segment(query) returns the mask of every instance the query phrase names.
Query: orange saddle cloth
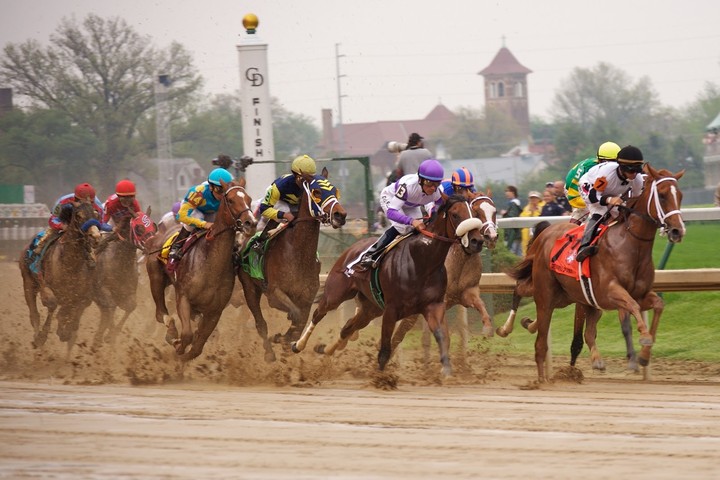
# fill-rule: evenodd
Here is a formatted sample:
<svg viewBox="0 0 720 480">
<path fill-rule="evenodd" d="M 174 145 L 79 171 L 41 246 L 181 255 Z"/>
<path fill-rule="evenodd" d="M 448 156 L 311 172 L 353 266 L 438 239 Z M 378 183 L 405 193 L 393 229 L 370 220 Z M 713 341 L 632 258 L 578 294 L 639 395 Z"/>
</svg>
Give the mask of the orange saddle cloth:
<svg viewBox="0 0 720 480">
<path fill-rule="evenodd" d="M 579 278 L 578 271 L 578 263 L 576 260 L 576 255 L 585 229 L 585 225 L 580 225 L 568 231 L 556 241 L 551 251 L 550 266 L 552 271 L 575 278 Z M 593 240 L 592 245 L 596 244 L 601 236 L 605 233 L 608 225 L 599 225 L 597 234 Z M 590 277 L 590 263 L 588 258 L 583 262 L 582 269 L 583 276 Z"/>
</svg>

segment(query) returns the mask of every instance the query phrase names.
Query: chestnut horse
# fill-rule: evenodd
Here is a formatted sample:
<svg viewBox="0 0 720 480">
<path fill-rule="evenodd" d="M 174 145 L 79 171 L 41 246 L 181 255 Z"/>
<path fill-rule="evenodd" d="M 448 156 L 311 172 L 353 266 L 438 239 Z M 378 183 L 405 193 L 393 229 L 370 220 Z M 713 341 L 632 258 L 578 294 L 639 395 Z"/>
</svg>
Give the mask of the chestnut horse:
<svg viewBox="0 0 720 480">
<path fill-rule="evenodd" d="M 37 274 L 33 261 L 30 256 L 33 246 L 23 251 L 19 263 L 22 276 L 24 293 L 34 331 L 33 346 L 38 347 L 45 343 L 54 312 L 59 306 L 57 334 L 60 340 L 67 343 L 68 355 L 75 342 L 81 316 L 92 301 L 92 292 L 94 273 L 91 259 L 92 249 L 100 235 L 98 227 L 98 215 L 92 204 L 84 203 L 73 203 L 71 219 L 59 239 L 47 246 L 41 257 Z M 42 303 L 47 309 L 47 316 L 41 328 L 36 299 L 38 292 Z"/>
<path fill-rule="evenodd" d="M 245 189 L 245 178 L 227 183 L 221 181 L 223 195 L 213 225 L 196 239 L 180 260 L 174 273 L 169 273 L 166 267 L 166 260 L 159 255 L 147 259 L 146 267 L 149 277 L 152 295 L 156 306 L 155 320 L 167 326 L 166 341 L 174 346 L 177 354 L 182 361 L 188 361 L 200 355 L 208 338 L 215 328 L 233 290 L 235 275 L 232 258 L 236 231 L 242 231 L 246 236 L 254 233 L 257 223 L 251 209 L 251 199 Z M 174 320 L 169 316 L 165 300 L 165 290 L 170 283 L 174 285 L 177 311 L 181 324 L 179 335 Z M 157 235 L 150 240 L 148 247 L 159 251 L 172 233 L 168 231 L 167 235 Z M 199 316 L 197 328 L 194 333 L 190 320 Z"/>
<path fill-rule="evenodd" d="M 97 257 L 95 293 L 94 299 L 100 310 L 100 323 L 93 342 L 98 345 L 104 340 L 111 343 L 120 332 L 129 316 L 137 307 L 138 264 L 136 252 L 146 253 L 145 244 L 157 231 L 157 227 L 150 217 L 150 207 L 146 213 L 139 212 L 133 217 L 123 217 L 118 221 L 114 231 L 102 240 L 97 249 Z M 125 313 L 118 323 L 114 324 L 115 309 L 119 307 Z"/>
<path fill-rule="evenodd" d="M 646 163 L 643 193 L 626 201 L 627 205 L 620 208 L 618 222 L 611 225 L 598 241 L 599 252 L 584 262 L 590 262 L 591 283 L 585 290 L 577 278 L 555 272 L 550 267 L 551 253 L 556 241 L 575 225 L 568 223 L 555 224 L 547 228 L 536 237 L 525 258 L 508 274 L 517 281 L 517 293 L 522 296 L 534 296 L 537 318 L 531 329 L 536 329 L 535 356 L 539 382 L 546 382 L 550 373 L 545 371 L 545 359 L 548 348 L 548 333 L 553 310 L 575 303 L 582 307 L 586 325 L 585 340 L 594 342 L 597 324 L 602 310 L 622 310 L 634 316 L 640 333 L 640 363 L 647 367 L 664 305 L 662 300 L 652 289 L 655 271 L 652 256 L 652 249 L 657 229 L 661 228 L 671 243 L 680 242 L 686 232 L 680 209 L 682 194 L 677 184 L 684 171 L 674 174 L 666 170 L 656 170 Z M 640 311 L 653 309 L 653 318 L 649 329 Z M 579 353 L 576 337 L 572 347 Z"/>
<path fill-rule="evenodd" d="M 451 246 L 445 261 L 448 281 L 445 297 L 446 310 L 458 304 L 468 308 L 474 308 L 480 313 L 483 324 L 482 334 L 488 337 L 493 335 L 493 326 L 491 318 L 480 295 L 479 283 L 483 272 L 482 258 L 479 253 L 473 254 L 467 253 L 458 242 Z M 498 238 L 496 218 L 496 208 L 493 200 L 482 192 L 470 193 L 468 201 L 472 209 L 473 215 L 482 222 L 481 231 L 485 243 L 490 249 L 494 249 Z M 392 339 L 391 346 L 393 352 L 402 341 L 405 335 L 417 322 L 419 314 L 402 320 L 397 327 Z M 460 319 L 460 333 L 463 351 L 467 349 L 469 337 L 469 328 L 467 322 L 467 315 Z M 426 361 L 429 357 L 430 335 L 426 322 L 423 326 L 422 344 Z"/>
<path fill-rule="evenodd" d="M 444 263 L 451 246 L 459 241 L 468 254 L 478 253 L 482 245 L 481 221 L 473 216 L 470 206 L 461 196 L 444 197 L 444 203 L 431 218 L 426 229 L 417 234 L 409 236 L 388 251 L 377 269 L 361 271 L 346 275 L 346 265 L 358 256 L 374 242 L 373 238 L 361 239 L 342 253 L 328 274 L 319 304 L 301 337 L 292 347 L 296 353 L 304 349 L 315 327 L 329 311 L 336 309 L 345 301 L 355 298 L 357 306 L 355 315 L 347 321 L 340 333 L 340 338 L 328 348 L 320 344 L 314 349 L 319 353 L 330 355 L 346 346 L 348 339 L 357 331 L 367 326 L 372 319 L 382 315 L 381 337 L 378 358 L 379 370 L 383 371 L 391 356 L 391 338 L 397 321 L 422 312 L 439 346 L 443 374 L 451 375 L 448 328 L 444 320 L 447 279 Z"/>
<path fill-rule="evenodd" d="M 276 336 L 276 341 L 287 343 L 297 339 L 309 316 L 310 310 L 320 286 L 319 276 L 321 267 L 317 254 L 321 223 L 337 229 L 345 224 L 347 214 L 339 201 L 339 190 L 328 181 L 328 172 L 325 167 L 320 175 L 315 175 L 312 181 L 303 183 L 304 192 L 301 196 L 298 213 L 290 224 L 282 224 L 278 234 L 272 236 L 262 260 L 250 247 L 243 251 L 237 273 L 242 285 L 247 306 L 253 314 L 257 331 L 263 342 L 266 361 L 273 361 L 275 357 L 268 335 L 268 328 L 260 306 L 261 295 L 265 294 L 270 307 L 286 312 L 291 323 L 285 334 Z M 264 278 L 257 278 L 249 273 L 251 263 L 263 266 Z"/>
</svg>

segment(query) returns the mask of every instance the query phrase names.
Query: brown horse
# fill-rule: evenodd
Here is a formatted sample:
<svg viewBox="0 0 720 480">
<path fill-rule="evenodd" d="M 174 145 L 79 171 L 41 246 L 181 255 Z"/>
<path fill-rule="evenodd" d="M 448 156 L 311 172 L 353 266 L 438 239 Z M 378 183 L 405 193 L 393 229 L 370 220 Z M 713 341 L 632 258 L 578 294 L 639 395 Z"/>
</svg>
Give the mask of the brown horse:
<svg viewBox="0 0 720 480">
<path fill-rule="evenodd" d="M 548 333 L 553 310 L 575 303 L 582 305 L 586 326 L 585 339 L 594 341 L 597 323 L 602 310 L 620 310 L 628 312 L 635 317 L 640 335 L 640 365 L 648 365 L 659 322 L 664 306 L 662 300 L 652 289 L 655 271 L 652 259 L 652 248 L 658 227 L 667 235 L 670 242 L 680 242 L 685 234 L 685 228 L 680 211 L 682 196 L 677 180 L 681 178 L 685 171 L 674 174 L 666 170 L 656 170 L 646 164 L 643 193 L 627 201 L 627 206 L 621 207 L 618 222 L 610 226 L 598 242 L 599 252 L 584 262 L 589 262 L 591 283 L 586 287 L 576 278 L 553 271 L 550 266 L 551 253 L 556 243 L 574 226 L 570 224 L 556 224 L 547 228 L 536 237 L 525 258 L 509 274 L 518 281 L 517 290 L 521 296 L 533 296 L 537 313 L 535 353 L 539 382 L 547 381 L 549 374 L 545 369 L 545 358 L 548 348 Z M 640 311 L 653 309 L 653 318 L 649 329 Z"/>
<path fill-rule="evenodd" d="M 156 225 L 150 218 L 150 208 L 146 213 L 139 212 L 133 217 L 125 217 L 117 221 L 114 232 L 105 237 L 98 247 L 94 299 L 100 310 L 100 324 L 94 339 L 95 346 L 103 341 L 112 342 L 120 332 L 129 316 L 137 307 L 138 266 L 136 251 L 146 253 L 145 244 L 157 231 Z M 115 309 L 119 307 L 125 313 L 118 323 L 114 324 Z"/>
<path fill-rule="evenodd" d="M 321 265 L 317 257 L 317 251 L 321 223 L 337 228 L 345 224 L 347 214 L 339 201 L 339 191 L 328 180 L 328 170 L 324 168 L 321 175 L 315 175 L 312 181 L 303 183 L 304 192 L 301 196 L 298 213 L 290 224 L 286 224 L 269 242 L 263 259 L 258 259 L 257 254 L 247 247 L 244 251 L 237 272 L 242 285 L 247 306 L 253 314 L 257 331 L 263 341 L 266 361 L 273 361 L 275 357 L 268 335 L 267 324 L 260 306 L 260 298 L 264 293 L 271 307 L 286 312 L 291 324 L 285 334 L 276 336 L 276 341 L 287 343 L 296 339 L 307 321 L 312 305 L 320 286 L 319 274 Z M 249 273 L 250 264 L 264 261 L 264 279 L 257 278 Z"/>
<path fill-rule="evenodd" d="M 397 320 L 422 312 L 439 345 L 443 374 L 451 375 L 448 328 L 444 320 L 447 277 L 443 264 L 451 246 L 459 240 L 463 248 L 470 254 L 477 253 L 483 244 L 480 220 L 473 217 L 470 207 L 462 196 L 444 197 L 444 203 L 420 234 L 410 236 L 388 251 L 378 268 L 346 275 L 346 265 L 373 244 L 374 238 L 360 240 L 343 252 L 329 272 L 319 304 L 301 337 L 293 347 L 293 351 L 299 352 L 304 349 L 315 327 L 329 311 L 336 309 L 345 301 L 355 298 L 358 307 L 354 316 L 346 322 L 340 333 L 340 338 L 328 348 L 322 345 L 316 347 L 316 352 L 332 355 L 334 351 L 343 349 L 352 335 L 369 324 L 372 319 L 382 315 L 381 343 L 378 358 L 379 369 L 383 371 L 391 355 L 391 339 Z"/>
<path fill-rule="evenodd" d="M 210 229 L 196 239 L 192 247 L 187 250 L 172 274 L 167 271 L 165 259 L 159 255 L 148 258 L 146 265 L 150 281 L 152 295 L 156 306 L 156 320 L 167 325 L 166 341 L 175 347 L 176 352 L 182 361 L 188 361 L 200 355 L 208 338 L 215 328 L 233 290 L 235 274 L 232 259 L 236 231 L 242 231 L 246 236 L 254 233 L 257 223 L 250 206 L 252 200 L 245 189 L 245 178 L 227 183 L 221 182 L 223 194 L 215 219 Z M 165 290 L 170 283 L 174 284 L 177 312 L 182 326 L 179 335 L 173 319 L 169 317 L 165 299 Z M 159 251 L 169 235 L 157 235 L 148 242 L 148 248 Z M 191 320 L 199 316 L 197 328 L 193 334 Z M 190 351 L 185 350 L 191 345 Z"/>
<path fill-rule="evenodd" d="M 59 308 L 57 334 L 60 340 L 67 343 L 68 354 L 75 342 L 81 316 L 92 301 L 92 290 L 94 275 L 91 257 L 93 248 L 100 234 L 98 227 L 98 215 L 92 204 L 84 203 L 73 203 L 71 220 L 58 240 L 47 246 L 38 264 L 31 259 L 32 245 L 22 253 L 19 264 L 23 280 L 24 293 L 34 331 L 33 346 L 38 347 L 45 343 L 54 312 Z M 47 317 L 41 328 L 36 299 L 38 292 L 42 303 L 47 309 Z"/>
<path fill-rule="evenodd" d="M 461 305 L 467 308 L 474 308 L 480 313 L 483 324 L 482 334 L 488 337 L 493 335 L 493 326 L 491 318 L 480 295 L 479 283 L 483 272 L 482 258 L 479 253 L 473 254 L 467 253 L 458 242 L 451 246 L 445 261 L 448 282 L 445 297 L 446 310 L 456 305 Z M 494 249 L 498 238 L 496 218 L 496 206 L 490 197 L 481 192 L 469 194 L 468 201 L 472 209 L 473 215 L 482 222 L 481 231 L 485 243 L 490 249 Z M 402 320 L 397 327 L 391 342 L 393 352 L 402 341 L 405 335 L 417 322 L 419 314 Z M 469 337 L 469 329 L 466 315 L 460 321 L 460 333 L 463 351 L 467 349 Z M 430 337 L 430 331 L 427 324 L 423 324 L 422 344 L 426 361 L 429 357 Z"/>
</svg>

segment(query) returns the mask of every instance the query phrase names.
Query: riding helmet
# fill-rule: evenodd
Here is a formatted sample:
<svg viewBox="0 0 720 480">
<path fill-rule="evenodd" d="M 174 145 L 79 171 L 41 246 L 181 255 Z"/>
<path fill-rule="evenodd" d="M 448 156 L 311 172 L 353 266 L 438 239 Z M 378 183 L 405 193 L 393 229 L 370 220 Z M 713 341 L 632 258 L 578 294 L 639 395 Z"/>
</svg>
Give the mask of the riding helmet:
<svg viewBox="0 0 720 480">
<path fill-rule="evenodd" d="M 96 196 L 96 192 L 94 188 L 88 183 L 83 183 L 77 185 L 74 190 L 74 195 L 76 199 L 82 199 L 87 198 L 94 199 Z"/>
<path fill-rule="evenodd" d="M 115 191 L 118 196 L 136 196 L 136 188 L 134 183 L 130 180 L 124 179 L 117 183 Z"/>
<path fill-rule="evenodd" d="M 472 173 L 467 168 L 463 167 L 453 172 L 451 179 L 451 182 L 453 186 L 468 188 L 474 186 L 474 179 Z"/>
<path fill-rule="evenodd" d="M 600 162 L 607 161 L 615 161 L 618 156 L 618 152 L 622 149 L 619 145 L 613 142 L 604 142 L 598 149 L 597 154 L 597 158 Z"/>
<path fill-rule="evenodd" d="M 217 168 L 210 172 L 208 178 L 208 182 L 213 185 L 221 187 L 221 180 L 226 183 L 231 182 L 233 178 L 232 174 L 227 170 L 223 168 Z"/>
<path fill-rule="evenodd" d="M 442 166 L 438 160 L 432 159 L 428 159 L 422 162 L 418 170 L 418 176 L 423 179 L 431 181 L 442 181 L 444 177 L 444 170 Z"/>
<path fill-rule="evenodd" d="M 307 155 L 300 155 L 294 159 L 291 165 L 291 171 L 299 175 L 316 175 L 316 165 L 314 159 Z"/>
</svg>

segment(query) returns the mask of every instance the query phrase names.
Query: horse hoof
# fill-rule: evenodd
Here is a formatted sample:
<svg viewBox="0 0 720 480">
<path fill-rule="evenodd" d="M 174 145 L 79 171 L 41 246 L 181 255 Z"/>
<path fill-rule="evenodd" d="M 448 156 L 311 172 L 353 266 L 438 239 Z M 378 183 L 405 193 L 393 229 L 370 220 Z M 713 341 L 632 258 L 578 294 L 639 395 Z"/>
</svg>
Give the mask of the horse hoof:
<svg viewBox="0 0 720 480">
<path fill-rule="evenodd" d="M 319 354 L 324 354 L 325 352 L 326 345 L 324 344 L 318 344 L 314 347 L 314 351 Z"/>
<path fill-rule="evenodd" d="M 640 335 L 639 344 L 642 346 L 651 346 L 654 344 L 654 340 L 650 334 Z"/>
<path fill-rule="evenodd" d="M 490 338 L 494 336 L 494 331 L 492 326 L 483 326 L 482 333 L 483 336 L 487 338 Z"/>
<path fill-rule="evenodd" d="M 638 361 L 639 361 L 639 365 L 643 367 L 647 367 L 649 364 L 649 359 L 641 357 L 640 357 Z"/>
<path fill-rule="evenodd" d="M 265 362 L 270 363 L 274 362 L 276 361 L 276 357 L 274 353 L 275 352 L 270 351 L 265 353 L 264 358 Z"/>
<path fill-rule="evenodd" d="M 278 343 L 283 343 L 283 335 L 279 333 L 276 333 L 272 338 L 272 342 L 275 343 L 280 344 Z"/>
<path fill-rule="evenodd" d="M 508 334 L 503 327 L 498 327 L 495 331 L 495 333 L 499 336 L 503 338 L 505 338 L 509 335 Z"/>
<path fill-rule="evenodd" d="M 592 367 L 595 371 L 596 370 L 604 372 L 606 369 L 606 367 L 604 361 L 596 361 L 592 363 Z"/>
<path fill-rule="evenodd" d="M 635 373 L 639 372 L 639 366 L 637 360 L 629 360 L 627 366 L 627 370 Z"/>
<path fill-rule="evenodd" d="M 452 368 L 449 366 L 443 366 L 441 372 L 443 378 L 448 378 L 452 376 Z"/>
<path fill-rule="evenodd" d="M 299 353 L 302 351 L 297 348 L 297 342 L 293 342 L 291 345 L 291 351 L 294 353 Z"/>
<path fill-rule="evenodd" d="M 521 326 L 527 330 L 529 330 L 529 325 L 533 322 L 531 321 L 533 320 L 528 317 L 523 317 L 520 322 Z"/>
</svg>

